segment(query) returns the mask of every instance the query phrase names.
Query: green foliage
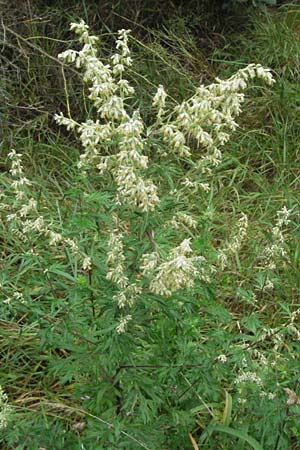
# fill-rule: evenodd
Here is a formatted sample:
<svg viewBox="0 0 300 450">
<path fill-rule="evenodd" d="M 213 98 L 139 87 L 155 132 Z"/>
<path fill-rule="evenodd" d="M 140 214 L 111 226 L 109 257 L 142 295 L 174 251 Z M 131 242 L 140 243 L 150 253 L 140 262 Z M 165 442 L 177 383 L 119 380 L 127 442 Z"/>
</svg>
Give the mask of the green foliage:
<svg viewBox="0 0 300 450">
<path fill-rule="evenodd" d="M 226 146 L 223 161 L 211 175 L 211 192 L 182 195 L 179 200 L 180 210 L 191 211 L 198 221 L 196 230 L 161 229 L 161 223 L 171 218 L 178 204 L 167 192 L 176 188 L 179 180 L 188 173 L 186 163 L 169 161 L 151 166 L 149 172 L 165 191 L 160 208 L 153 216 L 122 210 L 126 221 L 132 225 L 133 233 L 126 238 L 125 251 L 129 269 L 136 273 L 140 256 L 152 247 L 146 232 L 155 230 L 155 241 L 165 256 L 187 232 L 192 239 L 194 252 L 206 256 L 209 264 L 216 264 L 216 254 L 226 240 L 230 240 L 242 211 L 249 217 L 248 235 L 240 251 L 233 255 L 227 268 L 214 273 L 211 283 L 197 282 L 191 291 L 179 291 L 167 299 L 145 291 L 130 311 L 133 318 L 125 334 L 117 334 L 119 311 L 113 298 L 117 289 L 106 278 L 107 268 L 106 261 L 108 234 L 119 208 L 114 201 L 114 185 L 112 179 L 101 181 L 94 171 L 84 177 L 78 170 L 79 151 L 66 140 L 75 141 L 74 136 L 49 138 L 45 144 L 42 122 L 36 125 L 42 136 L 31 130 L 27 135 L 15 134 L 14 145 L 23 155 L 24 173 L 33 183 L 28 192 L 38 203 L 38 208 L 47 224 L 67 238 L 77 240 L 81 250 L 92 258 L 92 270 L 83 270 L 80 257 L 72 255 L 67 244 L 55 249 L 44 236 L 34 232 L 26 242 L 6 220 L 7 214 L 21 207 L 11 186 L 10 161 L 6 157 L 8 146 L 2 151 L 1 204 L 10 206 L 1 210 L 2 261 L 1 266 L 1 361 L 0 382 L 14 411 L 6 428 L 1 430 L 0 442 L 4 449 L 116 449 L 192 449 L 188 433 L 192 434 L 200 449 L 262 448 L 266 450 L 296 448 L 299 441 L 298 423 L 299 405 L 296 401 L 288 406 L 285 387 L 299 394 L 299 327 L 298 323 L 299 293 L 299 125 L 298 113 L 299 51 L 297 44 L 298 8 L 294 6 L 270 16 L 255 16 L 252 29 L 212 55 L 218 75 L 224 78 L 251 61 L 270 65 L 278 77 L 273 89 L 251 90 L 241 128 Z M 149 82 L 161 83 L 160 70 L 167 79 L 172 94 L 179 85 L 178 102 L 193 91 L 193 72 L 184 72 L 196 64 L 185 51 L 192 48 L 183 33 L 183 44 L 178 48 L 179 39 L 172 41 L 180 57 L 172 55 L 172 63 L 159 47 L 144 48 L 144 54 L 139 52 L 140 43 L 136 43 L 138 66 L 131 80 L 149 79 L 137 83 L 138 102 L 146 121 L 151 121 Z M 257 256 L 274 239 L 271 230 L 276 220 L 276 213 L 285 204 L 292 210 L 291 222 L 286 229 L 285 246 L 287 257 L 278 259 L 276 268 L 270 275 L 275 289 L 265 290 L 266 275 Z M 80 119 L 86 114 L 81 104 L 78 83 L 75 90 L 70 89 L 72 106 Z M 291 32 L 295 38 L 291 47 L 285 44 Z M 204 68 L 211 77 L 211 64 Z M 175 39 L 172 29 L 165 33 Z M 152 53 L 151 64 L 144 61 Z M 236 379 L 246 373 L 242 382 Z M 183 79 L 179 72 L 189 75 Z"/>
<path fill-rule="evenodd" d="M 248 2 L 248 4 L 252 3 L 253 6 L 259 7 L 265 5 L 274 6 L 277 4 L 277 0 L 229 0 L 227 1 L 225 0 L 225 6 L 233 6 L 247 4 Z"/>
</svg>

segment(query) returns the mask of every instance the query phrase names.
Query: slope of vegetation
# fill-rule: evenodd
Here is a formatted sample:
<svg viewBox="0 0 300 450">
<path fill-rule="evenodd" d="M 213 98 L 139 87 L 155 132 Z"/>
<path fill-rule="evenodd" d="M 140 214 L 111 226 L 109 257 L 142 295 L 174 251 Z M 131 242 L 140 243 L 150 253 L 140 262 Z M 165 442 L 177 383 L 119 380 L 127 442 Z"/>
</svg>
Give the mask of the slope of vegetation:
<svg viewBox="0 0 300 450">
<path fill-rule="evenodd" d="M 167 6 L 135 0 L 129 12 L 124 2 L 101 2 L 101 9 L 92 2 L 41 2 L 4 5 L 2 36 L 1 120 L 4 125 L 1 148 L 1 265 L 0 284 L 1 306 L 0 335 L 0 444 L 4 450 L 73 449 L 234 449 L 299 449 L 300 388 L 299 383 L 300 315 L 299 283 L 300 53 L 300 6 L 292 3 L 276 8 L 224 9 L 219 2 L 182 2 L 170 2 Z M 125 76 L 136 92 L 126 103 L 131 115 L 138 108 L 146 130 L 144 151 L 150 162 L 145 176 L 156 184 L 161 200 L 154 213 L 116 202 L 115 171 L 101 177 L 90 160 L 85 172 L 77 168 L 84 150 L 75 132 L 59 126 L 54 115 L 61 113 L 79 123 L 95 118 L 95 108 L 89 98 L 88 86 L 82 83 L 82 71 L 59 60 L 58 53 L 80 47 L 68 24 L 85 19 L 93 33 L 100 36 L 99 55 L 106 64 L 114 52 L 117 29 L 131 28 L 129 44 L 133 61 Z M 251 63 L 270 68 L 276 82 L 269 86 L 258 78 L 247 86 L 241 115 L 236 119 L 239 125 L 222 148 L 222 160 L 205 172 L 198 169 L 205 145 L 188 139 L 192 155 L 173 153 L 164 158 L 170 144 L 157 133 L 161 124 L 151 103 L 159 85 L 163 85 L 167 93 L 168 120 L 175 126 L 174 107 L 192 96 L 200 85 L 210 86 L 217 77 L 226 80 Z M 177 250 L 191 271 L 180 282 L 181 271 L 168 286 L 172 295 L 160 295 L 154 276 L 140 269 L 158 254 L 160 263 L 167 262 L 184 241 L 186 250 Z M 194 269 L 188 256 L 190 244 L 193 255 L 206 257 L 192 285 L 187 286 Z M 103 155 L 116 154 L 120 136 L 112 133 L 103 143 Z M 129 282 L 106 277 L 120 263 L 124 265 Z M 133 305 L 120 306 L 120 295 L 135 297 Z M 131 286 L 141 283 L 142 294 Z M 25 177 L 29 182 L 13 183 Z"/>
</svg>

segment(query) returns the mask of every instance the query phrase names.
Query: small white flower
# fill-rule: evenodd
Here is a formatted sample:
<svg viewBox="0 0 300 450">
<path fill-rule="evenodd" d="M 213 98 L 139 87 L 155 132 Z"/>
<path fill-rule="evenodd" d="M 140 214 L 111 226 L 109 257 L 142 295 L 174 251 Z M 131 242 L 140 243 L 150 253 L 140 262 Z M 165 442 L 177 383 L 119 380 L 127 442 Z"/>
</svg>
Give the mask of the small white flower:
<svg viewBox="0 0 300 450">
<path fill-rule="evenodd" d="M 263 383 L 261 379 L 256 373 L 248 371 L 244 372 L 242 371 L 237 377 L 234 382 L 236 384 L 240 384 L 249 382 L 252 383 L 256 384 L 259 387 L 263 387 Z"/>
<path fill-rule="evenodd" d="M 226 355 L 222 354 L 220 355 L 216 358 L 219 362 L 224 363 L 228 362 L 227 361 L 227 359 Z"/>
<path fill-rule="evenodd" d="M 85 271 L 90 271 L 92 269 L 92 265 L 91 258 L 87 256 L 83 259 L 82 268 Z"/>
<path fill-rule="evenodd" d="M 132 316 L 131 315 L 127 315 L 124 317 L 122 317 L 119 323 L 116 328 L 117 333 L 120 334 L 125 332 L 129 322 L 130 321 L 132 320 Z"/>
<path fill-rule="evenodd" d="M 44 219 L 41 215 L 37 219 L 33 220 L 26 220 L 23 225 L 23 232 L 26 233 L 33 231 L 42 232 L 45 230 L 45 226 Z"/>
<path fill-rule="evenodd" d="M 59 233 L 54 232 L 51 230 L 50 230 L 46 233 L 49 235 L 50 239 L 49 244 L 50 246 L 54 246 L 61 242 L 62 242 L 63 238 L 61 234 Z"/>
<path fill-rule="evenodd" d="M 236 235 L 232 236 L 223 249 L 219 250 L 218 255 L 218 262 L 222 270 L 227 266 L 229 260 L 229 256 L 234 255 L 241 247 L 242 243 L 245 238 L 247 233 L 248 223 L 248 219 L 246 215 L 242 214 L 238 222 L 237 226 Z"/>
<path fill-rule="evenodd" d="M 13 295 L 13 297 L 23 303 L 24 302 L 24 298 L 22 293 L 18 292 L 14 292 Z"/>
<path fill-rule="evenodd" d="M 10 415 L 12 411 L 12 407 L 8 404 L 8 399 L 7 395 L 3 390 L 1 386 L 0 387 L 0 430 L 6 428 L 7 424 L 8 424 L 9 416 Z"/>
<path fill-rule="evenodd" d="M 190 245 L 190 239 L 185 239 L 180 245 L 171 251 L 169 256 L 166 261 L 158 265 L 155 269 L 155 274 L 152 279 L 149 286 L 151 291 L 156 294 L 168 297 L 178 290 L 184 288 L 191 288 L 194 283 L 194 278 L 200 274 L 199 269 L 197 269 L 195 263 L 199 264 L 199 260 L 200 259 L 186 256 L 192 252 Z"/>
<path fill-rule="evenodd" d="M 153 99 L 152 106 L 156 107 L 158 110 L 157 114 L 159 119 L 162 116 L 165 110 L 166 101 L 167 95 L 164 89 L 163 85 L 159 85 L 159 86 L 155 95 Z"/>
<path fill-rule="evenodd" d="M 69 247 L 73 255 L 77 255 L 79 253 L 79 249 L 78 246 L 75 241 L 69 238 L 65 239 L 64 238 L 64 243 Z"/>
<path fill-rule="evenodd" d="M 190 246 L 190 241 L 191 239 L 189 238 L 187 239 L 186 239 L 181 243 L 179 247 L 180 251 L 182 251 L 183 254 L 190 253 L 192 252 L 192 250 Z"/>
<path fill-rule="evenodd" d="M 67 130 L 71 130 L 76 128 L 78 125 L 78 123 L 72 119 L 65 117 L 61 111 L 59 114 L 55 114 L 54 117 L 55 121 L 60 125 L 62 125 L 66 126 Z"/>
</svg>

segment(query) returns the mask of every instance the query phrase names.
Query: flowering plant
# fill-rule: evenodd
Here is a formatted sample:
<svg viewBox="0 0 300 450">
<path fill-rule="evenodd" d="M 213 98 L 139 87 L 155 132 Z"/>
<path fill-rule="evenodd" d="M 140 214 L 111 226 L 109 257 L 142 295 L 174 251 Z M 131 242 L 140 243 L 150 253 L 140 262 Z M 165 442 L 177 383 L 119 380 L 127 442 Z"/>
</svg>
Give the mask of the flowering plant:
<svg viewBox="0 0 300 450">
<path fill-rule="evenodd" d="M 214 289 L 221 273 L 235 264 L 247 237 L 249 217 L 242 213 L 232 234 L 222 245 L 208 230 L 212 219 L 207 213 L 207 206 L 213 195 L 212 180 L 222 163 L 222 149 L 237 128 L 237 118 L 241 112 L 246 90 L 252 80 L 257 77 L 271 86 L 274 82 L 271 72 L 260 65 L 250 64 L 226 80 L 217 79 L 208 86 L 201 85 L 189 99 L 177 104 L 160 84 L 152 95 L 152 121 L 143 118 L 143 112 L 135 108 L 135 89 L 125 77 L 133 62 L 128 45 L 130 30 L 119 30 L 115 53 L 105 62 L 98 57 L 98 38 L 90 34 L 88 26 L 82 21 L 70 25 L 83 47 L 79 50 L 67 50 L 58 56 L 65 63 L 71 63 L 81 70 L 90 102 L 90 111 L 85 121 L 79 122 L 61 112 L 55 116 L 57 123 L 78 134 L 83 150 L 74 170 L 73 186 L 63 194 L 66 204 L 63 213 L 57 201 L 57 213 L 32 182 L 25 177 L 21 155 L 14 150 L 10 150 L 11 176 L 1 208 L 13 238 L 11 243 L 22 269 L 11 283 L 9 266 L 1 286 L 7 316 L 14 315 L 28 326 L 36 327 L 43 346 L 54 354 L 49 372 L 70 389 L 75 406 L 59 404 L 60 410 L 79 416 L 85 415 L 86 421 L 73 424 L 72 431 L 84 431 L 89 447 L 96 433 L 99 450 L 109 445 L 127 448 L 184 448 L 186 432 L 194 426 L 194 397 L 202 402 L 206 413 L 215 420 L 219 415 L 210 408 L 219 396 L 225 375 L 238 390 L 236 394 L 242 404 L 248 388 L 245 383 L 254 383 L 268 400 L 273 396 L 267 385 L 266 359 L 262 351 L 252 349 L 242 340 L 236 344 L 227 329 L 216 329 L 214 321 L 209 328 L 202 316 L 202 307 L 214 302 L 218 310 Z M 279 212 L 273 231 L 273 243 L 256 256 L 258 272 L 265 280 L 263 287 L 252 291 L 251 301 L 254 306 L 271 286 L 270 273 L 276 269 L 277 260 L 286 258 L 284 228 L 288 225 L 290 212 L 285 208 Z M 258 338 L 276 335 L 276 351 L 284 339 L 274 328 Z M 204 385 L 211 402 L 204 401 L 199 393 Z M 288 324 L 291 333 L 297 333 L 294 316 Z M 211 382 L 219 386 L 219 393 L 211 392 Z M 261 371 L 260 377 L 250 370 L 251 364 Z M 93 431 L 89 434 L 89 421 L 95 420 Z M 95 433 L 98 423 L 107 430 Z"/>
<path fill-rule="evenodd" d="M 113 178 L 115 186 L 115 204 L 120 206 L 120 213 L 113 218 L 118 222 L 123 220 L 122 216 L 135 209 L 147 214 L 147 219 L 160 205 L 159 188 L 150 177 L 145 180 L 151 159 L 160 165 L 160 158 L 175 162 L 180 166 L 187 165 L 184 180 L 175 180 L 187 188 L 210 190 L 205 178 L 221 161 L 221 148 L 230 138 L 230 134 L 238 127 L 235 118 L 241 113 L 241 106 L 245 97 L 243 92 L 254 77 L 262 78 L 270 86 L 274 81 L 269 70 L 259 65 L 251 64 L 227 80 L 216 79 L 216 82 L 206 87 L 202 86 L 197 89 L 195 95 L 180 104 L 167 108 L 168 96 L 163 86 L 159 86 L 153 98 L 152 104 L 156 114 L 155 122 L 147 127 L 142 120 L 140 111 L 136 110 L 130 113 L 129 102 L 134 94 L 134 89 L 124 77 L 125 70 L 132 65 L 128 43 L 129 30 L 120 30 L 116 44 L 117 53 L 112 56 L 110 64 L 104 64 L 97 56 L 97 37 L 89 34 L 88 27 L 82 20 L 79 24 L 72 23 L 71 28 L 79 37 L 79 42 L 84 44 L 80 51 L 68 50 L 59 55 L 61 60 L 72 63 L 83 70 L 83 80 L 88 85 L 89 97 L 95 108 L 97 120 L 89 119 L 81 124 L 61 114 L 55 116 L 58 123 L 78 132 L 85 152 L 80 157 L 80 169 L 86 169 L 94 166 L 102 177 L 104 185 L 109 176 Z M 155 252 L 141 255 L 142 273 L 149 278 L 149 290 L 157 295 L 170 296 L 179 289 L 192 287 L 195 278 L 203 278 L 203 268 L 196 267 L 203 264 L 205 259 L 201 254 L 193 258 L 189 239 L 184 239 L 178 247 L 171 250 L 167 259 L 163 260 L 155 241 L 155 230 L 148 230 L 151 236 L 151 245 Z M 141 294 L 142 290 L 140 280 L 130 280 L 125 274 L 122 235 L 119 224 L 111 233 L 107 262 L 110 268 L 107 278 L 115 283 L 121 291 L 115 297 L 121 311 L 127 305 L 132 306 L 134 296 Z M 193 217 L 178 209 L 176 216 L 171 219 L 171 224 L 177 228 L 180 221 L 193 228 L 196 223 Z M 240 241 L 245 233 L 241 231 L 241 235 L 230 248 L 233 253 L 238 250 Z M 125 324 L 133 316 L 127 315 L 121 319 L 122 326 L 117 329 L 125 332 Z M 174 204 L 179 203 L 175 193 L 168 193 L 174 197 Z M 131 231 L 129 226 L 126 231 L 126 235 Z M 159 226 L 166 225 L 161 220 Z M 154 148 L 153 140 L 158 141 Z M 223 250 L 223 261 L 226 257 Z"/>
</svg>

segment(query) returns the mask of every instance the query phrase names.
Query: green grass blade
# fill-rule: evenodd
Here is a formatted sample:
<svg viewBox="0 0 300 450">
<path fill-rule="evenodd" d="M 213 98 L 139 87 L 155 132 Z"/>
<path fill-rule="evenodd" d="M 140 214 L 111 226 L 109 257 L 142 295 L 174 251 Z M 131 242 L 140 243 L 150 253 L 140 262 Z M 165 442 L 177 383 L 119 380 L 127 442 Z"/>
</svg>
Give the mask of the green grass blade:
<svg viewBox="0 0 300 450">
<path fill-rule="evenodd" d="M 254 450 L 264 450 L 262 446 L 253 438 L 245 433 L 241 431 L 236 430 L 230 427 L 223 425 L 215 425 L 211 427 L 209 427 L 209 431 L 212 432 L 220 432 L 228 434 L 232 436 L 234 436 L 245 441 L 250 445 L 251 445 Z"/>
<path fill-rule="evenodd" d="M 232 407 L 232 397 L 226 390 L 226 394 L 225 407 L 223 413 L 223 424 L 228 427 L 231 421 Z"/>
</svg>

